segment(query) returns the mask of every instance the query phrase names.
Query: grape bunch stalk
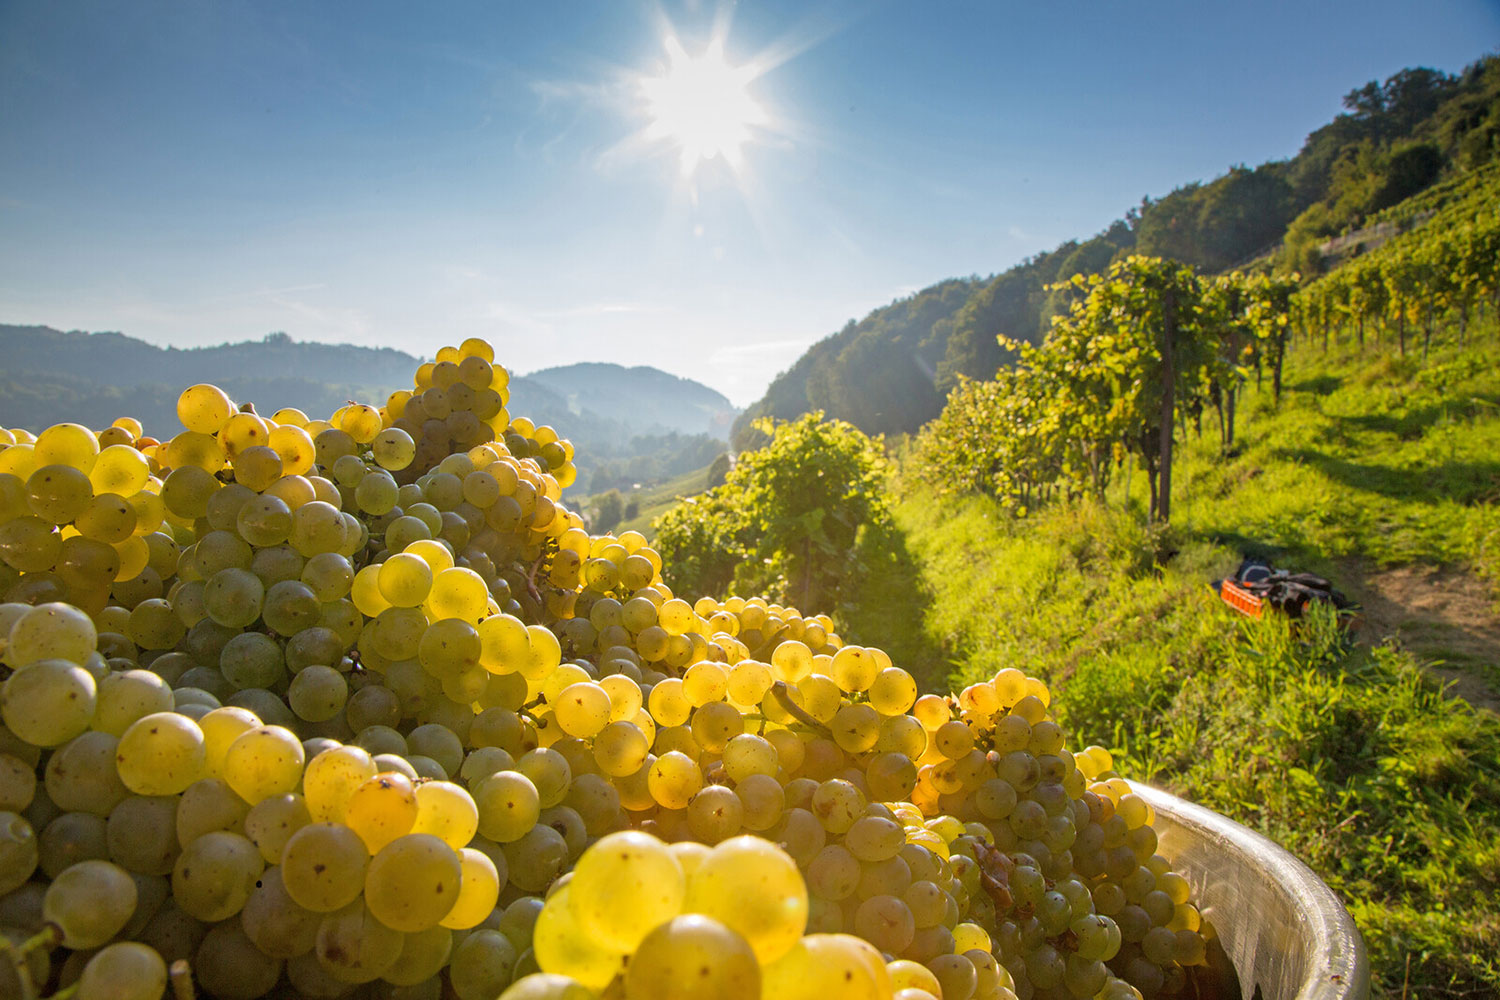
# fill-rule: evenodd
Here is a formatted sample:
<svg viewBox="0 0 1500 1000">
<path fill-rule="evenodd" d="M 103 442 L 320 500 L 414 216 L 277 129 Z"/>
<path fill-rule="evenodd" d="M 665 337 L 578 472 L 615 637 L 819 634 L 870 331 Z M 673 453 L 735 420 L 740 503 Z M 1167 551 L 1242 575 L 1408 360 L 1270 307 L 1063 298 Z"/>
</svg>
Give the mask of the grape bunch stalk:
<svg viewBox="0 0 1500 1000">
<path fill-rule="evenodd" d="M 1158 853 L 1151 813 L 1099 746 L 1070 750 L 1044 683 L 1011 666 L 953 695 L 928 694 L 882 650 L 845 641 L 830 617 L 753 597 L 677 597 L 664 578 L 662 560 L 639 532 L 595 535 L 561 497 L 576 475 L 570 442 L 508 411 L 508 375 L 482 340 L 443 349 L 382 405 L 352 402 L 321 420 L 289 407 L 266 417 L 209 383 L 188 387 L 177 402 L 183 432 L 158 440 L 128 416 L 101 430 L 63 423 L 37 433 L 0 429 L 0 976 L 0 996 L 89 1000 L 288 997 L 388 1000 L 725 1000 L 1046 1000 L 1172 996 L 1187 991 L 1212 939 L 1185 880 Z"/>
</svg>

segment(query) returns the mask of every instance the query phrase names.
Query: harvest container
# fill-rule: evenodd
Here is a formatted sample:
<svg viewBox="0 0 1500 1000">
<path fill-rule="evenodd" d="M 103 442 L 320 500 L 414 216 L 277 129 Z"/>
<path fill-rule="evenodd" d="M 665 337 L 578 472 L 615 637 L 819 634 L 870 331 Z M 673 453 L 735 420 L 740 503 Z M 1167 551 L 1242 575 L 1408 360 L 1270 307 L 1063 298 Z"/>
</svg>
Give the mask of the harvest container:
<svg viewBox="0 0 1500 1000">
<path fill-rule="evenodd" d="M 1342 903 L 1310 869 L 1274 842 L 1221 815 L 1146 785 L 1132 783 L 1133 790 L 1155 810 L 1160 853 L 1189 881 L 1206 920 L 1212 923 L 1223 953 L 1216 949 L 1229 996 L 1236 989 L 1245 1000 L 1368 1000 L 1370 988 L 1369 964 L 1360 934 Z"/>
</svg>

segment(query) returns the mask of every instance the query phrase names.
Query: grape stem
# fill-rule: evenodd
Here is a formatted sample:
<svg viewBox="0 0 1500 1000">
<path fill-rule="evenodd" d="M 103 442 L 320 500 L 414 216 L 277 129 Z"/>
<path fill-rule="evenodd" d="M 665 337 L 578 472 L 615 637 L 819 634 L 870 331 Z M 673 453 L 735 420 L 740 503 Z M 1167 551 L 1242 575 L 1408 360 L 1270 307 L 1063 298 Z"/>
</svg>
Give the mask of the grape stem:
<svg viewBox="0 0 1500 1000">
<path fill-rule="evenodd" d="M 831 730 L 793 701 L 790 697 L 786 683 L 778 680 L 773 685 L 771 691 L 777 702 L 785 711 L 826 738 L 832 738 Z"/>
<path fill-rule="evenodd" d="M 541 597 L 537 588 L 535 578 L 537 573 L 546 557 L 545 553 L 535 560 L 527 574 L 526 579 L 528 593 L 533 599 L 539 603 L 541 602 Z"/>
<path fill-rule="evenodd" d="M 48 923 L 36 934 L 19 945 L 12 943 L 8 938 L 0 937 L 0 943 L 16 974 L 19 983 L 21 1000 L 35 1000 L 37 993 L 35 985 L 31 975 L 29 958 L 36 950 L 49 951 L 61 944 L 65 934 L 55 923 Z"/>
<path fill-rule="evenodd" d="M 195 995 L 189 963 L 184 959 L 178 959 L 172 963 L 169 973 L 173 1000 L 195 1000 Z"/>
</svg>

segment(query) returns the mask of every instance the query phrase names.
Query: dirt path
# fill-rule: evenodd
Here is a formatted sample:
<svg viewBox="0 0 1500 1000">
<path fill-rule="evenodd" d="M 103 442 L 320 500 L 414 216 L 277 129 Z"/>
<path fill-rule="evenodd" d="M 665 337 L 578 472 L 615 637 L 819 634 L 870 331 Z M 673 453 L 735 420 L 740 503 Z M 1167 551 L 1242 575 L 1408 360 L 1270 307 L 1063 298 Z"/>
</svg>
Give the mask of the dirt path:
<svg viewBox="0 0 1500 1000">
<path fill-rule="evenodd" d="M 1383 571 L 1359 560 L 1349 560 L 1343 568 L 1337 585 L 1364 607 L 1358 633 L 1360 640 L 1371 645 L 1393 636 L 1420 657 L 1443 660 L 1444 664 L 1427 668 L 1451 687 L 1449 692 L 1466 699 L 1473 707 L 1500 714 L 1500 687 L 1491 678 L 1500 677 L 1500 615 L 1495 614 L 1493 598 L 1481 580 L 1461 571 L 1412 565 Z"/>
</svg>

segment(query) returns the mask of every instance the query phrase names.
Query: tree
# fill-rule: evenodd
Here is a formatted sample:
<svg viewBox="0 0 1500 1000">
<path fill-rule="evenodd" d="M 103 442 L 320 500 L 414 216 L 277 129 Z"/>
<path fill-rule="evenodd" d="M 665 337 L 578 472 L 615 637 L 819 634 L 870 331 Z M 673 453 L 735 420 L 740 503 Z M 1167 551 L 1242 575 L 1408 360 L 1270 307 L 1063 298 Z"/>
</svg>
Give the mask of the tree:
<svg viewBox="0 0 1500 1000">
<path fill-rule="evenodd" d="M 656 521 L 656 545 L 666 565 L 672 567 L 672 586 L 685 593 L 718 593 L 731 584 L 809 609 L 835 607 L 843 578 L 852 574 L 856 537 L 863 526 L 888 519 L 880 477 L 882 459 L 877 445 L 849 423 L 826 420 L 820 410 L 790 422 L 760 426 L 770 439 L 767 447 L 742 453 L 723 485 L 674 507 Z"/>
<path fill-rule="evenodd" d="M 601 533 L 610 531 L 620 524 L 623 514 L 623 499 L 618 489 L 612 489 L 596 497 L 593 522 L 592 526 L 596 532 Z"/>
</svg>

